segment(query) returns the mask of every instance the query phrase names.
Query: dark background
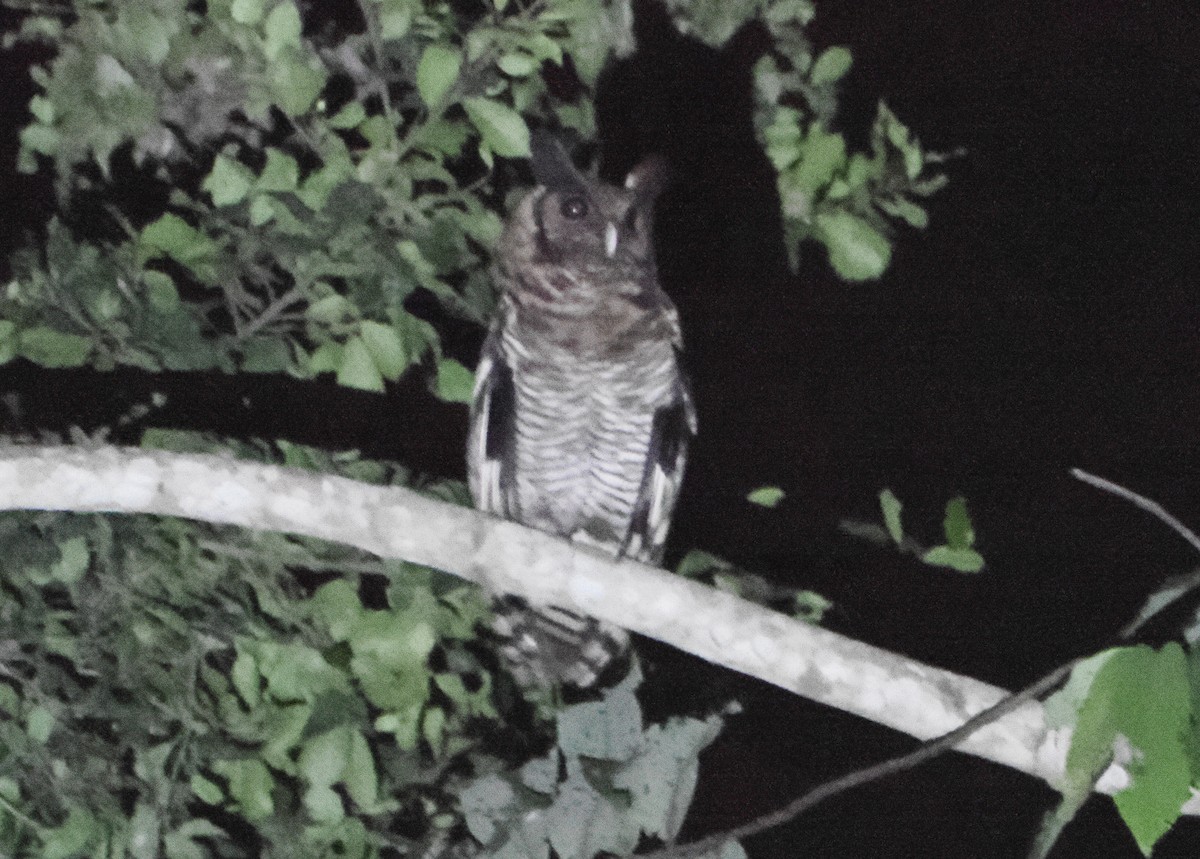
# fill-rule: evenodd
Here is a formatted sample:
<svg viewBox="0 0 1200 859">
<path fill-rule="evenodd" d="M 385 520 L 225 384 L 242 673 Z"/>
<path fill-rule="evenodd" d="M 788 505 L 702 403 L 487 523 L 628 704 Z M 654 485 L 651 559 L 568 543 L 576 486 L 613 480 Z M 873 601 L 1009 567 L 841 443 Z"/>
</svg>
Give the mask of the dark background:
<svg viewBox="0 0 1200 859">
<path fill-rule="evenodd" d="M 784 583 L 821 591 L 837 603 L 829 625 L 856 638 L 1014 689 L 1056 664 L 1104 645 L 1159 583 L 1197 563 L 1187 545 L 1147 516 L 1072 480 L 1066 470 L 1078 465 L 1155 497 L 1186 522 L 1200 526 L 1194 427 L 1200 407 L 1195 271 L 1200 257 L 1197 147 L 1200 125 L 1200 11 L 1185 2 L 821 0 L 811 34 L 818 46 L 848 44 L 856 62 L 844 85 L 843 132 L 863 145 L 879 97 L 932 149 L 968 149 L 931 205 L 932 227 L 898 234 L 893 265 L 880 283 L 849 285 L 835 279 L 819 246 L 804 246 L 799 277 L 787 275 L 770 169 L 750 134 L 748 65 L 759 48 L 751 37 L 721 54 L 646 28 L 642 53 L 610 72 L 599 95 L 604 173 L 615 177 L 650 150 L 670 156 L 677 182 L 661 203 L 659 236 L 662 277 L 682 311 L 702 423 L 672 541 L 676 553 L 700 545 Z M 278 379 L 42 372 L 21 363 L 0 370 L 0 392 L 20 391 L 28 426 L 104 424 L 151 390 L 168 390 L 171 402 L 155 423 L 362 449 L 445 475 L 460 476 L 465 409 L 434 403 L 413 380 L 380 397 Z M 905 776 L 852 792 L 747 845 L 753 857 L 1021 857 L 1054 793 L 1026 775 L 954 754 Z M 910 738 L 659 651 L 679 680 L 647 701 L 653 710 L 701 709 L 730 692 L 747 707 L 705 757 L 692 831 L 727 828 L 786 802 L 805 788 L 914 746 Z M 956 493 L 967 496 L 988 568 L 976 577 L 935 570 L 838 534 L 839 518 L 877 519 L 876 493 L 887 485 L 905 502 L 907 528 L 930 543 L 939 537 L 942 505 Z M 1067 831 L 1053 856 L 1139 856 L 1106 798 L 1095 798 Z M 46 183 L 5 174 L 4 251 L 51 211 Z M 29 88 L 22 55 L 6 55 L 0 163 L 11 166 Z M 1198 856 L 1200 823 L 1188 820 L 1163 840 L 1155 856 Z M 782 486 L 789 496 L 776 511 L 746 504 L 745 492 L 764 483 Z M 468 334 L 460 345 L 466 358 L 479 340 Z"/>
</svg>

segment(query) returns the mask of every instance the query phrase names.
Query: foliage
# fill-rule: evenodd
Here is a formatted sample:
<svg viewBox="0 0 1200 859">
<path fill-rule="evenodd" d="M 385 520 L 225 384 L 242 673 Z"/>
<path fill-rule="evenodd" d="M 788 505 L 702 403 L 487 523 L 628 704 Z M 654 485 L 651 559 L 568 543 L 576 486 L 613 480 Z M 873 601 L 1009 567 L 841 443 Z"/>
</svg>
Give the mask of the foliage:
<svg viewBox="0 0 1200 859">
<path fill-rule="evenodd" d="M 532 759 L 515 772 L 484 774 L 467 787 L 461 797 L 468 828 L 492 857 L 551 859 L 551 850 L 562 859 L 587 859 L 602 852 L 628 856 L 645 835 L 672 842 L 681 828 L 699 776 L 697 756 L 717 735 L 722 721 L 716 715 L 706 719 L 678 718 L 645 729 L 635 691 L 640 679 L 635 672 L 622 683 L 605 691 L 603 700 L 565 707 L 557 716 L 557 743 L 546 755 Z M 733 841 L 717 854 L 728 859 L 746 855 Z"/>
<path fill-rule="evenodd" d="M 772 486 L 763 486 L 752 491 L 747 495 L 747 499 L 750 503 L 767 508 L 775 508 L 780 504 L 787 495 L 781 488 Z"/>
<path fill-rule="evenodd" d="M 1077 666 L 1067 687 L 1047 703 L 1048 710 L 1075 723 L 1059 807 L 1047 815 L 1037 839 L 1034 856 L 1046 856 L 1062 830 L 1086 800 L 1099 777 L 1115 761 L 1125 766 L 1133 776 L 1132 784 L 1114 795 L 1115 805 L 1143 853 L 1148 857 L 1157 841 L 1171 828 L 1200 778 L 1200 741 L 1195 713 L 1200 711 L 1200 660 L 1195 652 L 1173 642 L 1157 650 L 1143 645 L 1105 651 Z"/>
<path fill-rule="evenodd" d="M 884 524 L 882 528 L 878 525 L 844 520 L 841 524 L 842 531 L 880 544 L 893 545 L 902 552 L 914 555 L 926 564 L 966 573 L 980 572 L 985 564 L 984 558 L 974 547 L 976 534 L 967 510 L 965 497 L 952 498 L 945 506 L 943 525 L 944 543 L 927 548 L 905 533 L 902 522 L 903 504 L 890 489 L 886 488 L 879 493 L 879 502 Z"/>
<path fill-rule="evenodd" d="M 819 624 L 833 605 L 830 601 L 814 591 L 794 589 L 778 585 L 759 575 L 740 569 L 727 560 L 702 550 L 695 549 L 688 552 L 677 566 L 676 573 L 712 586 L 731 594 L 811 623 Z"/>
<path fill-rule="evenodd" d="M 476 588 L 432 571 L 370 558 L 344 547 L 166 519 L 9 513 L 0 518 L 7 563 L 0 598 L 5 634 L 4 682 L 0 686 L 0 852 L 10 856 L 91 854 L 145 856 L 264 856 L 377 855 L 383 845 L 421 845 L 446 836 L 460 819 L 455 798 L 464 760 L 492 759 L 509 714 L 473 644 L 487 607 Z M 289 446 L 283 461 L 361 478 L 406 478 L 386 466 Z M 291 573 L 314 585 L 320 571 L 337 569 L 339 576 L 306 592 Z M 372 582 L 386 582 L 379 608 L 363 602 Z M 445 497 L 455 487 L 427 487 Z"/>
<path fill-rule="evenodd" d="M 494 302 L 485 268 L 509 194 L 525 184 L 530 122 L 595 135 L 591 102 L 610 54 L 629 51 L 632 38 L 628 0 L 497 0 L 488 7 L 412 0 L 360 0 L 348 19 L 289 0 L 65 0 L 37 6 L 6 39 L 43 42 L 54 57 L 32 71 L 39 90 L 22 134 L 19 169 L 52 175 L 60 213 L 11 261 L 12 278 L 0 295 L 0 364 L 20 357 L 43 366 L 334 375 L 340 384 L 375 392 L 417 368 L 426 374 L 432 394 L 454 403 L 469 400 L 472 372 L 444 352 L 433 318 L 483 324 Z M 0 515 L 0 539 L 7 550 L 1 584 L 0 854 L 17 856 L 371 856 L 409 854 L 589 855 L 594 847 L 628 852 L 644 835 L 672 839 L 682 823 L 696 778 L 696 757 L 720 726 L 715 718 L 643 727 L 631 684 L 610 691 L 602 702 L 528 701 L 494 665 L 478 631 L 487 611 L 480 594 L 429 570 L 387 563 L 332 545 L 177 521 L 42 514 Z M 833 128 L 837 82 L 851 66 L 844 47 L 814 55 L 802 29 L 813 14 L 808 0 L 765 0 L 743 5 L 669 3 L 680 27 L 716 44 L 754 15 L 766 22 L 779 50 L 756 68 L 759 131 L 777 168 L 790 244 L 815 237 L 847 280 L 878 277 L 890 257 L 889 216 L 921 226 L 925 213 L 909 200 L 938 186 L 924 171 L 934 161 L 883 108 L 870 156 L 851 154 Z M 372 481 L 411 483 L 449 500 L 466 501 L 461 485 L 427 482 L 406 468 L 282 444 L 211 442 L 152 431 L 147 445 L 224 450 Z M 815 621 L 828 605 L 816 595 L 783 593 L 710 557 L 690 561 L 693 573 Z M 546 82 L 548 73 L 575 75 L 576 95 L 554 95 Z M 770 506 L 783 494 L 762 490 L 750 500 Z"/>
<path fill-rule="evenodd" d="M 484 262 L 501 224 L 494 204 L 520 179 L 511 162 L 528 154 L 527 116 L 594 134 L 589 100 L 608 54 L 630 43 L 628 6 L 599 0 L 536 0 L 467 15 L 444 4 L 397 0 L 362 0 L 362 22 L 305 22 L 291 0 L 214 0 L 201 11 L 183 1 L 81 3 L 64 17 L 27 16 L 18 38 L 48 41 L 56 58 L 33 72 L 41 91 L 30 103 L 31 121 L 22 133 L 21 170 L 52 169 L 59 198 L 67 205 L 84 192 L 111 194 L 116 174 L 162 197 L 158 205 L 127 212 L 110 201 L 101 224 L 90 223 L 83 234 L 53 221 L 42 246 L 20 253 L 0 304 L 0 361 L 20 355 L 48 367 L 129 365 L 150 369 L 282 372 L 305 378 L 329 371 L 347 386 L 377 391 L 415 365 L 425 364 L 437 395 L 460 399 L 465 367 L 442 355 L 437 331 L 411 311 L 409 299 L 418 290 L 430 294 L 449 313 L 481 323 L 492 307 Z M 809 236 L 826 244 L 836 271 L 851 281 L 880 276 L 890 256 L 889 217 L 923 227 L 925 214 L 909 197 L 932 193 L 945 179 L 925 175 L 932 158 L 882 105 L 869 154 L 849 154 L 842 136 L 832 131 L 838 81 L 850 67 L 849 52 L 836 46 L 815 57 L 802 29 L 814 12 L 808 0 L 762 0 L 755 4 L 673 4 L 684 28 L 717 42 L 754 14 L 766 21 L 779 49 L 757 67 L 760 131 L 777 168 L 790 249 Z M 550 96 L 540 71 L 567 61 L 586 96 L 570 102 Z"/>
</svg>

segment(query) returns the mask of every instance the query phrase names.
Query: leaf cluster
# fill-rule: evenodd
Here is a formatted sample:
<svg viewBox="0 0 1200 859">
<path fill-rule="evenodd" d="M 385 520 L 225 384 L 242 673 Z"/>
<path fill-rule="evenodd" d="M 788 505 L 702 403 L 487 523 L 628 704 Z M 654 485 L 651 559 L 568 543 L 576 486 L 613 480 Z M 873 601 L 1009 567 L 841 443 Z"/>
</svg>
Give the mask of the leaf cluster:
<svg viewBox="0 0 1200 859">
<path fill-rule="evenodd" d="M 359 21 L 304 17 L 292 0 L 217 0 L 199 7 L 181 0 L 79 2 L 54 15 L 52 6 L 26 17 L 19 32 L 5 38 L 49 42 L 56 56 L 32 71 L 40 91 L 30 102 L 30 121 L 21 134 L 20 169 L 50 169 L 60 200 L 68 211 L 81 193 L 113 196 L 117 181 L 165 189 L 151 211 L 110 202 L 99 221 L 69 229 L 56 220 L 48 226 L 44 243 L 19 255 L 0 301 L 0 362 L 18 355 L 48 367 L 129 365 L 147 369 L 281 372 L 304 378 L 332 372 L 341 384 L 377 392 L 412 368 L 424 367 L 434 394 L 456 402 L 467 398 L 472 378 L 463 364 L 443 354 L 438 331 L 412 307 L 415 292 L 431 296 L 440 313 L 480 325 L 492 309 L 486 258 L 499 233 L 501 204 L 522 176 L 510 161 L 528 156 L 528 118 L 594 135 L 591 98 L 608 56 L 631 47 L 629 4 L 596 0 L 537 0 L 473 9 L 409 0 L 361 0 Z M 869 155 L 849 152 L 834 124 L 837 82 L 850 68 L 850 54 L 839 46 L 815 56 L 803 30 L 814 12 L 809 0 L 761 0 L 753 4 L 668 4 L 685 31 L 718 43 L 755 16 L 767 24 L 776 49 L 755 68 L 759 129 L 777 171 L 790 252 L 809 236 L 827 245 L 834 268 L 850 281 L 880 276 L 890 260 L 890 218 L 923 227 L 926 214 L 912 199 L 930 194 L 945 181 L 927 170 L 936 159 L 881 105 Z M 554 68 L 577 82 L 572 93 L 553 95 L 542 72 Z"/>
<path fill-rule="evenodd" d="M 407 851 L 439 841 L 467 839 L 456 793 L 477 768 L 502 769 L 518 700 L 510 686 L 498 691 L 490 663 L 474 644 L 490 610 L 477 588 L 430 570 L 378 560 L 339 546 L 280 535 L 261 535 L 169 519 L 12 513 L 0 515 L 0 537 L 7 549 L 0 593 L 0 625 L 4 630 L 0 697 L 0 852 L 13 856 L 377 856 L 387 846 Z M 380 464 L 288 446 L 285 461 L 361 479 L 402 477 Z M 155 442 L 196 449 L 195 439 L 160 433 Z M 546 731 L 525 717 L 527 740 Z M 460 494 L 458 487 L 429 487 L 443 497 Z"/>
</svg>

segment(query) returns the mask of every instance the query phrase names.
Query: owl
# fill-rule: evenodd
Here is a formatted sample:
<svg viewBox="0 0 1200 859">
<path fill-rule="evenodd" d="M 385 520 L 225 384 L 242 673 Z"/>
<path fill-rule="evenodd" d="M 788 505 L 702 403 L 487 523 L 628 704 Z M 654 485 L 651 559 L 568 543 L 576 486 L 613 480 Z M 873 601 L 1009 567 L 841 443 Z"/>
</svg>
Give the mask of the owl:
<svg viewBox="0 0 1200 859">
<path fill-rule="evenodd" d="M 653 157 L 633 168 L 621 188 L 582 175 L 556 139 L 537 133 L 532 140 L 532 168 L 538 186 L 524 198 L 506 223 L 495 256 L 494 275 L 500 296 L 477 370 L 467 454 L 470 489 L 478 509 L 624 557 L 658 565 L 682 480 L 688 445 L 697 428 L 695 408 L 680 362 L 682 341 L 678 312 L 658 283 L 652 241 L 652 209 L 666 178 L 662 160 Z M 521 685 L 565 684 L 583 688 L 594 685 L 610 662 L 628 651 L 628 635 L 618 627 L 553 607 L 530 608 L 511 597 L 498 602 L 496 629 L 504 641 L 500 654 Z"/>
</svg>

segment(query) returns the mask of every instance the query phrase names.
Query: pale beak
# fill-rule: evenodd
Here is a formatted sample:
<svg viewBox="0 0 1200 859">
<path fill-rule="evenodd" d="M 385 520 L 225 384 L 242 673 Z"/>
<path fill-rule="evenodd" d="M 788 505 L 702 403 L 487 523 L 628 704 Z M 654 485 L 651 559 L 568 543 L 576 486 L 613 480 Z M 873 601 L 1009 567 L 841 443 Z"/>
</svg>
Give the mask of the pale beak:
<svg viewBox="0 0 1200 859">
<path fill-rule="evenodd" d="M 611 258 L 615 254 L 618 244 L 618 231 L 616 225 L 610 222 L 606 225 L 605 234 L 605 245 L 606 255 Z"/>
</svg>

